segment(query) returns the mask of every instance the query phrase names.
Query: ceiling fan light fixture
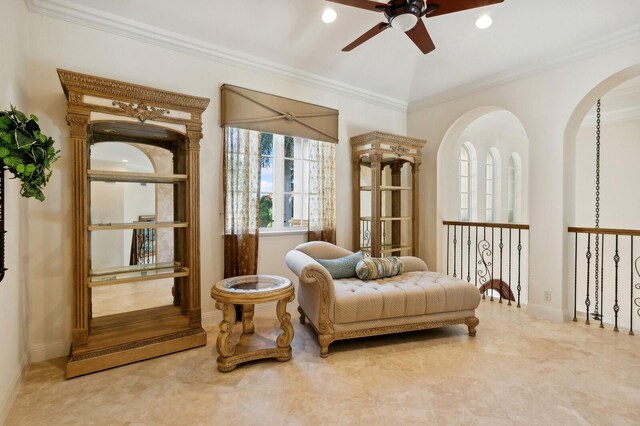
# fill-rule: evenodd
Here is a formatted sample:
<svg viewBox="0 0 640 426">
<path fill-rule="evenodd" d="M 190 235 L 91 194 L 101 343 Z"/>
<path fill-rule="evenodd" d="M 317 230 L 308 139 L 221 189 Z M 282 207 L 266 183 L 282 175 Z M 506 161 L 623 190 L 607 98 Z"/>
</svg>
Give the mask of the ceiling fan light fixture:
<svg viewBox="0 0 640 426">
<path fill-rule="evenodd" d="M 492 18 L 488 15 L 485 14 L 477 18 L 475 22 L 475 26 L 479 29 L 485 29 L 489 28 L 492 24 Z"/>
<path fill-rule="evenodd" d="M 332 8 L 328 8 L 326 9 L 325 9 L 322 15 L 322 21 L 328 24 L 334 22 L 337 16 L 337 13 Z"/>
<path fill-rule="evenodd" d="M 409 31 L 415 27 L 417 23 L 419 18 L 415 15 L 411 13 L 404 13 L 392 17 L 389 22 L 392 28 L 397 29 L 403 32 Z"/>
</svg>

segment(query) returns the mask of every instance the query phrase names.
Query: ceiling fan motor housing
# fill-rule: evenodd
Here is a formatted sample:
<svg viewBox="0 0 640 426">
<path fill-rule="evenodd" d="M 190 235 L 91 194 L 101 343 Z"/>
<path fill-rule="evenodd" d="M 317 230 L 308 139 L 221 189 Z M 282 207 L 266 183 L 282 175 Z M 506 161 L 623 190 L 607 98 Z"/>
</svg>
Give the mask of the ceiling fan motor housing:
<svg viewBox="0 0 640 426">
<path fill-rule="evenodd" d="M 424 0 L 405 0 L 400 1 L 392 1 L 390 4 L 391 7 L 385 13 L 390 25 L 394 28 L 404 32 L 408 31 L 414 28 L 420 18 L 422 13 L 426 6 Z"/>
</svg>

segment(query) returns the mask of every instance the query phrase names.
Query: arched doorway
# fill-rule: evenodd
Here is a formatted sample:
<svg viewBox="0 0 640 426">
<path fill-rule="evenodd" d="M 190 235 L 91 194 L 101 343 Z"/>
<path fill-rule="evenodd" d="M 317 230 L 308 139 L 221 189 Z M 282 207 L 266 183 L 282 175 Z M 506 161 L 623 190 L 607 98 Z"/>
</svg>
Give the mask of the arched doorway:
<svg viewBox="0 0 640 426">
<path fill-rule="evenodd" d="M 633 248 L 634 240 L 638 246 L 640 237 L 633 235 L 640 232 L 640 204 L 636 192 L 636 185 L 640 180 L 640 172 L 637 167 L 637 159 L 640 155 L 640 144 L 637 136 L 640 132 L 640 63 L 610 76 L 594 87 L 576 107 L 566 127 L 564 138 L 565 162 L 565 219 L 569 226 L 568 245 L 565 255 L 565 263 L 570 271 L 565 281 L 568 309 L 573 313 L 574 319 L 602 325 L 610 324 L 616 329 L 633 329 L 633 320 L 639 320 L 640 297 L 632 295 L 640 286 L 640 250 Z M 595 105 L 601 100 L 600 115 Z"/>
<path fill-rule="evenodd" d="M 520 120 L 512 112 L 496 107 L 483 107 L 468 112 L 462 116 L 449 128 L 439 148 L 437 158 L 437 205 L 439 222 L 458 221 L 457 227 L 438 226 L 438 269 L 474 283 L 480 288 L 487 286 L 487 295 L 492 291 L 491 280 L 505 283 L 504 299 L 513 300 L 513 294 L 508 287 L 519 288 L 520 302 L 525 303 L 527 299 L 528 253 L 528 232 L 502 225 L 513 225 L 526 224 L 528 220 L 528 183 L 529 139 Z M 479 243 L 485 241 L 490 249 L 483 254 L 489 258 L 484 262 L 480 261 Z M 501 287 L 495 289 L 497 298 L 501 295 Z M 489 222 L 491 226 L 472 225 Z M 518 252 L 518 245 L 525 250 Z"/>
</svg>

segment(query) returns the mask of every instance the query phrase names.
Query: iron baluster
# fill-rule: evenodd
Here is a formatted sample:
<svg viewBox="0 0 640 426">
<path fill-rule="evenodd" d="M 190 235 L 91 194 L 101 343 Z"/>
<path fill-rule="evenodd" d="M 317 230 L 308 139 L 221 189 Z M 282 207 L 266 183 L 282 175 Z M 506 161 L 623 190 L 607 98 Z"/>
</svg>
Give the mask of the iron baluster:
<svg viewBox="0 0 640 426">
<path fill-rule="evenodd" d="M 464 273 L 463 275 L 464 259 L 463 260 L 464 252 L 464 228 L 461 224 L 460 241 L 460 258 L 461 262 L 460 269 L 460 278 L 463 279 Z"/>
<path fill-rule="evenodd" d="M 586 319 L 585 324 L 590 324 L 589 317 L 589 308 L 591 303 L 590 298 L 590 261 L 592 256 L 591 249 L 591 233 L 588 233 L 588 242 L 586 255 L 587 263 L 587 276 L 586 283 L 587 283 L 585 304 L 586 310 Z"/>
<path fill-rule="evenodd" d="M 575 255 L 574 264 L 575 269 L 574 272 L 574 314 L 573 321 L 577 323 L 577 285 L 578 265 L 577 267 L 578 259 L 578 234 L 576 231 L 575 236 L 575 240 L 574 257 Z"/>
<path fill-rule="evenodd" d="M 477 246 L 478 242 L 478 228 L 476 225 L 476 233 L 475 237 L 476 245 L 475 262 L 475 282 L 476 288 L 478 285 L 478 250 Z"/>
<path fill-rule="evenodd" d="M 521 252 L 522 248 L 521 239 L 521 231 L 522 230 L 518 229 L 518 244 L 517 248 L 518 252 L 518 287 L 517 285 L 518 296 L 517 307 L 520 308 L 521 306 L 520 302 L 521 292 Z"/>
<path fill-rule="evenodd" d="M 469 225 L 467 229 L 468 233 L 467 246 L 468 250 L 467 255 L 467 264 L 468 268 L 467 275 L 467 281 L 470 282 L 470 274 L 471 270 L 470 265 L 470 261 L 471 255 L 470 257 L 471 243 L 471 234 L 470 227 Z"/>
<path fill-rule="evenodd" d="M 508 284 L 509 290 L 509 296 L 508 305 L 510 306 L 512 305 L 511 300 L 511 294 L 512 296 L 511 287 L 511 282 L 512 276 L 511 272 L 512 260 L 512 230 L 513 229 L 509 228 L 509 251 L 508 272 L 509 280 Z"/>
<path fill-rule="evenodd" d="M 637 275 L 640 276 L 640 269 L 639 265 L 640 259 L 640 255 L 639 257 L 635 259 L 633 266 L 632 264 L 632 269 L 635 265 L 635 270 Z M 635 305 L 638 307 L 637 314 L 639 317 L 640 315 L 640 297 L 636 297 L 634 301 Z M 639 289 L 640 291 L 640 282 L 635 284 L 635 289 Z M 633 298 L 633 288 L 632 290 L 632 300 Z M 631 312 L 630 315 L 633 315 L 633 312 Z"/>
<path fill-rule="evenodd" d="M 495 246 L 494 245 L 494 229 L 496 229 L 492 227 L 491 230 L 491 250 L 493 250 Z M 493 255 L 491 252 L 491 260 L 492 258 L 491 265 L 491 280 L 493 280 L 494 273 L 493 266 Z M 493 295 L 493 291 L 491 291 L 491 286 L 490 288 L 490 294 L 491 296 L 490 301 L 493 301 L 494 299 Z M 490 284 L 492 284 L 491 281 Z"/>
<path fill-rule="evenodd" d="M 453 273 L 453 277 L 456 277 L 456 272 L 457 260 L 456 255 L 457 257 L 457 248 L 456 250 L 457 244 L 457 237 L 456 235 L 457 231 L 457 227 L 458 226 L 454 225 L 454 229 L 453 246 L 454 244 L 453 252 L 454 256 L 453 261 L 453 266 L 454 268 Z"/>
<path fill-rule="evenodd" d="M 633 263 L 630 268 L 630 316 L 629 314 L 630 320 L 630 324 L 629 335 L 634 335 L 633 328 L 633 285 L 634 287 L 633 278 L 634 280 L 633 267 Z M 634 260 L 633 259 L 634 253 L 634 245 L 633 236 L 630 236 L 630 259 Z"/>
<path fill-rule="evenodd" d="M 600 271 L 600 298 L 601 306 L 604 307 L 603 289 L 604 289 L 604 259 L 605 238 L 605 234 L 602 234 L 601 237 L 602 238 L 601 243 L 600 256 L 601 254 Z M 604 314 L 604 309 L 602 309 L 599 316 L 600 322 L 600 328 L 604 328 L 603 322 Z"/>
<path fill-rule="evenodd" d="M 618 333 L 618 314 L 619 310 L 618 299 L 618 265 L 620 258 L 618 248 L 618 243 L 619 237 L 616 233 L 615 238 L 615 253 L 614 257 L 615 269 L 615 275 L 614 273 L 615 278 L 614 285 L 615 285 L 614 294 L 615 300 L 613 308 L 615 316 L 614 331 Z"/>
<path fill-rule="evenodd" d="M 500 296 L 499 301 L 499 303 L 503 303 L 502 298 L 502 286 L 503 274 L 502 276 L 503 268 L 503 229 L 501 226 L 500 231 L 500 242 L 499 246 L 500 250 L 500 275 L 499 292 Z"/>
</svg>

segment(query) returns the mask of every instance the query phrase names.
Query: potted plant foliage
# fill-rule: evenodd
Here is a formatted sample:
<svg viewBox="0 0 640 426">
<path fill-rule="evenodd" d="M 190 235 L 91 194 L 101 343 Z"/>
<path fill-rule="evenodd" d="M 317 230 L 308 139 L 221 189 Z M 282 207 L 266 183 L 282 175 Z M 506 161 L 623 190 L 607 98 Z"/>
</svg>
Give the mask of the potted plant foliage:
<svg viewBox="0 0 640 426">
<path fill-rule="evenodd" d="M 36 116 L 32 115 L 28 117 L 11 105 L 10 110 L 0 112 L 0 161 L 12 174 L 22 182 L 21 195 L 27 198 L 33 197 L 40 201 L 45 199 L 42 190 L 46 185 L 51 175 L 51 164 L 57 160 L 59 151 L 55 149 L 53 139 L 41 133 Z"/>
</svg>

